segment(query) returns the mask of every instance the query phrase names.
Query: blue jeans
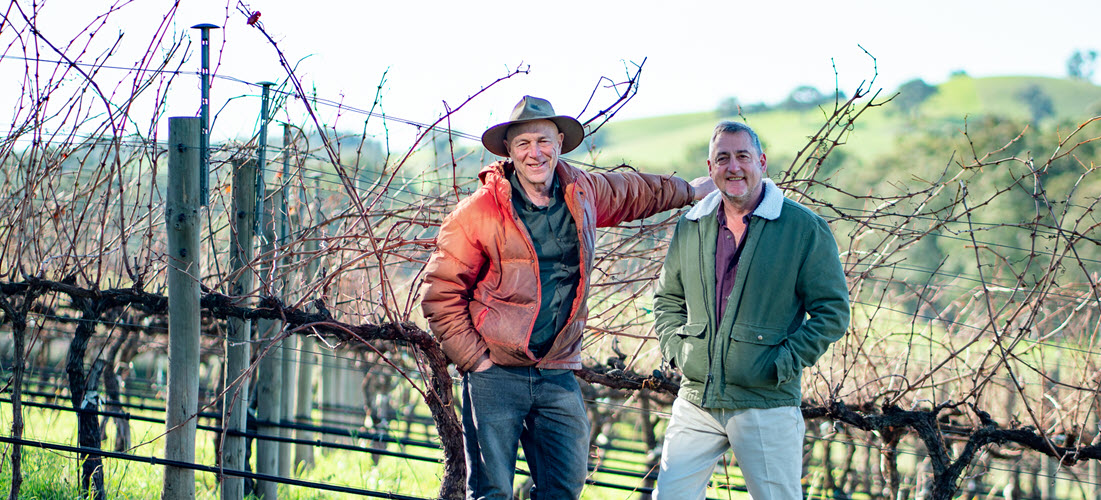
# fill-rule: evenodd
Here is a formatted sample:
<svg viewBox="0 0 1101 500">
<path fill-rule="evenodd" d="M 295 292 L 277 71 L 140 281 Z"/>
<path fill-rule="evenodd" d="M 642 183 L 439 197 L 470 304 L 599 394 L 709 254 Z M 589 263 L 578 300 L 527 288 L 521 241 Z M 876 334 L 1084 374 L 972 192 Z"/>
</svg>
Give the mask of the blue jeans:
<svg viewBox="0 0 1101 500">
<path fill-rule="evenodd" d="M 579 386 L 571 370 L 542 370 L 532 367 L 512 367 L 494 366 L 485 371 L 468 373 L 463 376 L 463 423 L 467 469 L 467 500 L 491 499 L 512 500 L 518 444 L 522 445 L 534 483 L 531 492 L 531 499 L 577 499 L 580 495 L 586 478 L 590 427 Z"/>
</svg>

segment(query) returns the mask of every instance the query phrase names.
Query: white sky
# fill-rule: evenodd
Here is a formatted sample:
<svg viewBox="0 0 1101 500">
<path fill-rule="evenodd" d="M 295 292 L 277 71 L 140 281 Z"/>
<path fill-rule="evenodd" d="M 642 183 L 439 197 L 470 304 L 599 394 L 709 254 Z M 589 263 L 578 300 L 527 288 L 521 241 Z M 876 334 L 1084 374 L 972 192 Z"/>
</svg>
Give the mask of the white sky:
<svg viewBox="0 0 1101 500">
<path fill-rule="evenodd" d="M 368 110 L 383 72 L 389 70 L 381 101 L 388 115 L 423 123 L 432 122 L 444 112 L 444 102 L 453 107 L 521 63 L 531 71 L 495 86 L 458 113 L 451 123 L 457 129 L 477 136 L 488 126 L 503 120 L 524 93 L 549 98 L 559 113 L 578 114 L 601 75 L 623 81 L 625 63 L 646 60 L 638 96 L 619 114 L 620 119 L 713 109 L 724 97 L 735 96 L 743 103 L 780 101 L 797 85 L 812 85 L 827 93 L 834 87 L 834 62 L 842 89 L 848 92 L 873 75 L 872 61 L 858 44 L 878 59 L 878 86 L 890 91 L 913 77 L 939 84 L 957 69 L 975 76 L 1016 75 L 1065 76 L 1067 59 L 1075 49 L 1101 49 L 1096 23 L 1101 17 L 1101 1 L 1069 0 L 1047 4 L 1022 0 L 893 2 L 877 1 L 665 1 L 606 2 L 601 0 L 544 2 L 403 0 L 372 1 L 336 0 L 252 0 L 248 2 L 291 63 L 301 60 L 299 78 L 323 97 Z M 174 19 L 176 32 L 199 39 L 190 25 L 207 22 L 228 27 L 213 32 L 213 59 L 222 58 L 216 74 L 253 82 L 284 79 L 274 49 L 228 0 L 183 0 Z M 172 3 L 165 0 L 135 0 L 111 16 L 96 38 L 106 44 L 122 31 L 125 39 L 114 64 L 132 64 L 148 45 L 152 33 Z M 37 27 L 56 43 L 64 43 L 111 4 L 103 0 L 46 0 Z M 232 99 L 215 124 L 215 136 L 248 136 L 254 128 L 258 98 Z M 169 99 L 170 115 L 193 115 L 197 108 L 197 83 L 179 81 Z M 260 93 L 254 88 L 223 80 L 214 81 L 212 109 L 219 110 L 229 98 Z M 355 131 L 362 128 L 363 115 L 325 118 Z M 391 123 L 393 142 L 409 141 L 413 128 Z M 23 62 L 2 61 L 0 75 L 22 70 Z M 198 69 L 198 43 L 184 69 Z M 12 31 L 7 25 L 0 32 L 0 43 L 11 44 Z M 103 81 L 121 77 L 104 71 Z M 12 112 L 0 99 L 0 113 Z M 609 103 L 607 93 L 597 103 Z M 16 0 L 29 9 L 29 0 Z"/>
</svg>

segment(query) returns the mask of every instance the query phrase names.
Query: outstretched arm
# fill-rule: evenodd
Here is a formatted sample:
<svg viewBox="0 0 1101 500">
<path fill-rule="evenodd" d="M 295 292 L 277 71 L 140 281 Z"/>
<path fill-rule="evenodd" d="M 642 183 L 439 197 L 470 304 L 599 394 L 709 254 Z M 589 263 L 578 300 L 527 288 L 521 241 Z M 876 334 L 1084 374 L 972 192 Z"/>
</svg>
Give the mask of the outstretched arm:
<svg viewBox="0 0 1101 500">
<path fill-rule="evenodd" d="M 615 172 L 589 174 L 595 192 L 592 193 L 596 208 L 597 225 L 601 227 L 615 226 L 623 222 L 645 218 L 664 211 L 679 208 L 694 202 L 697 189 L 687 181 L 676 176 L 648 174 L 636 172 Z M 707 190 L 705 183 L 698 191 Z"/>
</svg>

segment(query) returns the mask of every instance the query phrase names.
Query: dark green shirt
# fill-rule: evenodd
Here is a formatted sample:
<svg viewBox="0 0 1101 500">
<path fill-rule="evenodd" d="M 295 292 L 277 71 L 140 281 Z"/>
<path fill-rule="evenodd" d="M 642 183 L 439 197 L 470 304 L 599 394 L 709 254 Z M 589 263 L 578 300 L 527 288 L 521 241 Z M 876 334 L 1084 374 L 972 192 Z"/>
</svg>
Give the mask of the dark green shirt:
<svg viewBox="0 0 1101 500">
<path fill-rule="evenodd" d="M 563 194 L 556 176 L 552 186 L 552 199 L 547 207 L 539 207 L 531 203 L 513 170 L 509 176 L 513 194 L 511 198 L 514 209 L 526 227 L 532 239 L 539 267 L 539 276 L 541 288 L 541 301 L 529 344 L 532 353 L 538 358 L 544 357 L 551 347 L 558 334 L 567 323 L 580 279 L 580 259 L 577 226 L 566 205 Z"/>
</svg>

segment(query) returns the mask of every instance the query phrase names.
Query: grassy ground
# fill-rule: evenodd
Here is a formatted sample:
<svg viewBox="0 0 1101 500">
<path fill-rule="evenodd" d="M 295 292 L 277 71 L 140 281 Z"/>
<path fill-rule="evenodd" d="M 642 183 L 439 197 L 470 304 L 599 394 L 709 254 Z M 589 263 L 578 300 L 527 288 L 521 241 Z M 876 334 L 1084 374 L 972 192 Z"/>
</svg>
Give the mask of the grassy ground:
<svg viewBox="0 0 1101 500">
<path fill-rule="evenodd" d="M 293 476 L 300 480 L 426 498 L 436 498 L 442 474 L 442 464 L 411 459 L 372 455 L 362 452 L 315 449 L 315 462 L 311 468 L 300 467 Z M 79 497 L 80 463 L 72 454 L 29 447 L 23 447 L 23 480 L 20 499 L 70 499 Z M 109 497 L 117 499 L 138 499 L 159 498 L 163 484 L 163 467 L 133 461 L 106 459 L 104 474 Z M 76 446 L 76 423 L 72 412 L 25 407 L 26 430 L 23 439 Z M 163 457 L 163 425 L 131 421 L 135 447 L 129 454 Z M 352 495 L 297 486 L 279 485 L 280 498 L 294 500 L 357 498 Z M 631 499 L 639 496 L 636 491 L 588 485 L 582 495 L 584 499 Z M 218 498 L 218 485 L 213 473 L 195 472 L 196 498 Z M 214 465 L 213 433 L 199 431 L 196 446 L 197 462 L 208 465 Z M 628 453 L 612 453 L 604 463 L 618 469 L 644 470 L 632 464 L 639 459 Z M 10 491 L 11 483 L 10 447 L 5 447 L 0 465 L 0 492 Z M 438 455 L 439 451 L 389 444 L 388 451 L 431 457 Z M 596 473 L 592 479 L 613 484 L 625 484 L 635 480 L 612 474 Z M 11 405 L 0 403 L 0 425 L 8 435 L 11 425 Z M 361 446 L 379 446 L 361 438 L 356 440 L 344 439 L 343 443 Z M 113 427 L 109 426 L 105 447 L 113 441 Z M 517 474 L 516 484 L 524 484 L 527 475 Z M 391 428 L 396 435 L 401 430 L 396 422 Z M 528 465 L 521 460 L 517 466 L 525 471 Z"/>
<path fill-rule="evenodd" d="M 383 456 L 375 457 L 363 452 L 315 449 L 314 467 L 298 469 L 294 477 L 301 480 L 424 498 L 435 498 L 443 470 L 438 463 Z M 79 461 L 68 453 L 25 447 L 23 451 L 23 483 L 20 498 L 49 500 L 78 498 L 80 475 Z M 116 499 L 138 499 L 159 498 L 162 486 L 162 467 L 137 462 L 107 459 L 105 463 L 105 479 L 109 497 Z M 75 421 L 68 412 L 27 408 L 27 439 L 75 445 Z M 633 500 L 640 496 L 632 487 L 643 487 L 643 481 L 609 473 L 596 473 L 590 478 L 596 481 L 629 486 L 626 489 L 587 485 L 581 498 L 588 500 Z M 163 428 L 157 425 L 134 422 L 135 449 L 132 454 L 164 456 L 159 434 Z M 280 499 L 307 500 L 361 498 L 353 495 L 305 487 L 279 485 Z M 608 451 L 600 462 L 603 467 L 645 472 L 639 452 Z M 1008 470 L 1003 466 L 971 470 L 970 474 L 983 477 L 989 488 L 999 491 L 1007 484 Z M 714 478 L 716 484 L 744 485 L 744 480 L 728 453 Z M 832 498 L 832 494 L 822 490 L 824 470 L 811 466 L 804 479 L 809 498 Z M 196 472 L 196 499 L 218 499 L 218 486 L 213 474 Z M 10 446 L 5 446 L 0 461 L 0 495 L 10 491 L 11 471 Z M 213 447 L 211 433 L 200 432 L 197 442 L 198 461 L 213 465 Z M 709 488 L 707 498 L 733 500 L 747 499 L 747 493 L 723 488 Z M 1059 482 L 1060 498 L 1082 498 L 1082 483 L 1064 480 Z M 823 443 L 830 443 L 835 461 L 842 456 L 844 443 L 829 436 L 812 447 L 814 456 L 821 457 Z M 436 451 L 390 444 L 388 450 L 430 457 Z M 11 406 L 0 403 L 0 424 L 7 435 L 10 428 Z M 899 463 L 904 470 L 912 470 L 922 457 L 906 451 Z M 635 428 L 626 421 L 617 427 L 617 433 L 628 438 Z M 863 457 L 871 451 L 858 444 L 858 457 Z M 878 463 L 878 454 L 856 460 Z M 517 474 L 517 485 L 526 482 L 527 475 Z M 358 438 L 353 444 L 366 447 L 370 443 Z M 520 460 L 518 467 L 526 471 L 527 464 Z M 403 430 L 394 425 L 391 430 L 396 433 Z M 866 495 L 858 494 L 852 498 L 865 499 Z M 903 480 L 912 487 L 913 478 Z M 1038 481 L 1030 475 L 1025 481 Z"/>
<path fill-rule="evenodd" d="M 377 491 L 398 493 L 429 498 L 436 495 L 443 469 L 439 464 L 408 459 L 382 457 L 376 464 L 368 454 L 346 451 L 315 453 L 316 460 L 312 468 L 297 470 L 296 479 Z M 35 499 L 69 499 L 79 496 L 80 469 L 78 460 L 67 453 L 23 447 L 23 481 L 20 498 Z M 163 467 L 132 461 L 106 459 L 104 477 L 110 499 L 146 499 L 159 497 L 163 483 Z M 25 407 L 25 439 L 76 446 L 76 423 L 72 412 Z M 133 449 L 128 452 L 135 455 L 163 457 L 163 425 L 132 421 Z M 280 485 L 280 498 L 294 500 L 344 498 L 343 494 L 302 487 Z M 196 443 L 197 462 L 208 465 L 214 465 L 213 433 L 199 431 Z M 218 485 L 213 473 L 195 472 L 197 498 L 218 498 Z M 10 491 L 11 477 L 10 447 L 6 447 L 0 466 L 0 492 Z M 0 423 L 8 435 L 11 425 L 11 405 L 0 403 Z M 103 443 L 113 442 L 113 427 L 109 426 L 108 437 Z M 409 454 L 430 455 L 425 450 L 412 450 Z M 367 441 L 359 438 L 354 445 L 365 446 Z M 398 445 L 390 445 L 390 451 L 401 451 Z"/>
</svg>

